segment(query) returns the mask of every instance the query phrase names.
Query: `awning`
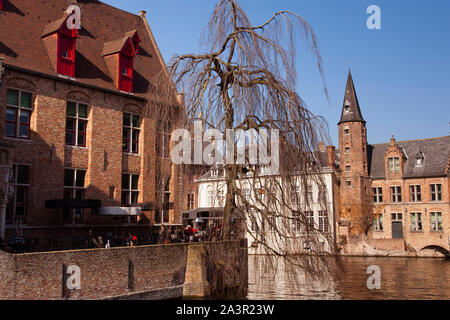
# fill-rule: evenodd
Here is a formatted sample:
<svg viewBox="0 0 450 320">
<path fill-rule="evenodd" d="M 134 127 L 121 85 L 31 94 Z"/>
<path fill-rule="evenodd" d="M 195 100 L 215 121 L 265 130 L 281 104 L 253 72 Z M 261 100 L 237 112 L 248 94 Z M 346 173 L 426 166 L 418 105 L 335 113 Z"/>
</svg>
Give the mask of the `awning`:
<svg viewBox="0 0 450 320">
<path fill-rule="evenodd" d="M 102 205 L 101 200 L 93 199 L 78 200 L 74 199 L 58 199 L 56 200 L 46 200 L 45 203 L 45 208 L 52 209 L 68 209 L 97 208 L 101 208 Z"/>
<path fill-rule="evenodd" d="M 99 210 L 98 214 L 100 215 L 107 216 L 135 216 L 142 215 L 142 209 L 139 207 L 101 207 Z"/>
</svg>

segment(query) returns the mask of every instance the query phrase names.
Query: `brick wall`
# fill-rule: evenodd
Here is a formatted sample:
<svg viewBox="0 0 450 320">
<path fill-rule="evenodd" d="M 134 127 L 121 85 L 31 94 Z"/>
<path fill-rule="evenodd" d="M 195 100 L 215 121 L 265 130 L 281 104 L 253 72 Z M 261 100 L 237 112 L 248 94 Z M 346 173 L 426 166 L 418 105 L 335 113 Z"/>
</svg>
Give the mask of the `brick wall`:
<svg viewBox="0 0 450 320">
<path fill-rule="evenodd" d="M 206 258 L 202 259 L 218 270 L 222 270 L 220 279 L 229 287 L 247 283 L 247 269 L 246 250 L 240 250 L 242 244 L 246 248 L 239 240 L 230 242 L 197 244 L 191 245 L 183 244 L 86 250 L 12 255 L 0 251 L 0 299 L 30 299 L 34 300 L 51 299 L 99 299 L 115 297 L 125 297 L 131 294 L 147 292 L 153 292 L 153 297 L 158 297 L 158 292 L 165 293 L 172 288 L 182 288 L 186 278 L 190 278 L 185 273 L 187 266 L 189 246 L 202 246 L 205 250 Z M 81 289 L 68 290 L 66 285 L 68 275 L 64 272 L 71 265 L 79 266 L 81 273 Z M 204 265 L 209 287 L 214 288 L 214 281 L 220 278 L 211 277 L 206 271 L 212 268 Z M 191 262 L 196 265 L 201 261 L 194 257 Z M 238 254 L 244 252 L 244 257 Z"/>
</svg>

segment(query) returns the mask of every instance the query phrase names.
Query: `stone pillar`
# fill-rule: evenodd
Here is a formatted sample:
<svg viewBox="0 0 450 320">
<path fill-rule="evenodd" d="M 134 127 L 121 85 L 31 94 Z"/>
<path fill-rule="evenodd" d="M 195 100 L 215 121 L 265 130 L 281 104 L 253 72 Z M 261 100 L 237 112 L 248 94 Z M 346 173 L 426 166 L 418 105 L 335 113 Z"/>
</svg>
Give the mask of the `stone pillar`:
<svg viewBox="0 0 450 320">
<path fill-rule="evenodd" d="M 208 297 L 210 289 L 209 284 L 207 280 L 206 273 L 206 261 L 205 257 L 206 253 L 204 246 L 200 244 L 199 245 L 195 244 L 196 245 L 188 245 L 188 249 L 187 264 L 185 274 L 185 282 L 183 288 L 183 299 L 203 299 Z"/>
</svg>

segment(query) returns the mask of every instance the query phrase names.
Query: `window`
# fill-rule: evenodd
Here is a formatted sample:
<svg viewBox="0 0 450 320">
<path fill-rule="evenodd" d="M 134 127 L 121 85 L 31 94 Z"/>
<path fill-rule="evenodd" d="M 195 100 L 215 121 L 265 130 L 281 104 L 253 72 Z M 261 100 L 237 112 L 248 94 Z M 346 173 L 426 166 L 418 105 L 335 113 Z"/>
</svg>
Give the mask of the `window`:
<svg viewBox="0 0 450 320">
<path fill-rule="evenodd" d="M 276 221 L 276 217 L 272 215 L 269 215 L 268 219 L 269 227 L 269 231 L 271 232 L 275 232 L 277 229 Z M 272 214 L 274 213 L 269 213 Z"/>
<path fill-rule="evenodd" d="M 8 137 L 12 137 L 26 139 L 30 139 L 30 120 L 32 111 L 32 94 L 25 91 L 8 89 L 7 92 L 7 104 L 5 122 L 5 135 Z"/>
<path fill-rule="evenodd" d="M 391 220 L 394 221 L 402 221 L 402 213 L 392 213 L 391 216 Z"/>
<path fill-rule="evenodd" d="M 292 211 L 292 231 L 300 231 L 301 227 L 301 217 L 300 219 L 301 213 L 298 211 Z"/>
<path fill-rule="evenodd" d="M 140 116 L 138 115 L 127 113 L 123 113 L 123 152 L 136 154 L 139 153 L 139 141 L 141 121 L 140 120 Z"/>
<path fill-rule="evenodd" d="M 193 210 L 194 208 L 194 194 L 193 192 L 189 192 L 187 195 L 187 204 L 188 210 Z"/>
<path fill-rule="evenodd" d="M 165 158 L 169 158 L 170 152 L 171 123 L 167 122 L 163 123 L 160 121 L 159 126 L 158 124 L 159 137 L 157 138 L 156 145 L 157 156 Z"/>
<path fill-rule="evenodd" d="M 6 224 L 17 223 L 25 223 L 28 194 L 30 177 L 29 172 L 29 166 L 23 165 L 14 165 L 12 172 L 11 186 L 13 190 L 13 197 L 9 201 L 7 205 L 6 214 Z"/>
<path fill-rule="evenodd" d="M 217 193 L 217 195 L 219 207 L 224 207 L 225 201 L 224 190 L 218 190 Z"/>
<path fill-rule="evenodd" d="M 388 158 L 388 168 L 389 172 L 399 172 L 400 170 L 400 158 L 398 157 L 391 157 L 393 158 Z"/>
<path fill-rule="evenodd" d="M 351 186 L 351 180 L 347 180 L 346 183 L 347 186 Z"/>
<path fill-rule="evenodd" d="M 86 187 L 85 184 L 86 170 L 82 169 L 65 169 L 64 176 L 64 199 L 70 199 L 83 200 Z M 74 209 L 64 209 L 63 217 L 65 222 L 71 224 L 79 224 L 83 223 L 83 209 L 79 208 Z"/>
<path fill-rule="evenodd" d="M 314 218 L 314 212 L 312 211 L 306 211 L 305 214 L 307 222 L 308 228 L 309 229 L 314 229 L 315 225 Z"/>
<path fill-rule="evenodd" d="M 373 230 L 377 232 L 382 232 L 383 230 L 383 216 L 384 215 L 380 214 L 374 219 L 373 224 Z"/>
<path fill-rule="evenodd" d="M 417 167 L 421 167 L 423 164 L 424 157 L 423 153 L 419 152 L 418 152 L 415 159 L 416 161 L 415 166 Z"/>
<path fill-rule="evenodd" d="M 374 187 L 376 188 L 372 188 L 373 196 L 373 202 L 376 203 L 381 203 L 383 202 L 382 187 Z"/>
<path fill-rule="evenodd" d="M 62 75 L 65 75 L 71 77 L 75 77 L 75 49 L 76 37 L 69 37 L 60 33 L 58 36 L 59 38 L 59 52 L 57 62 L 57 72 Z"/>
<path fill-rule="evenodd" d="M 348 146 L 347 145 L 344 149 L 344 153 L 347 154 L 351 153 L 350 152 L 350 147 Z"/>
<path fill-rule="evenodd" d="M 348 126 L 347 126 L 345 127 L 344 128 L 344 135 L 349 135 L 350 134 L 350 130 Z"/>
<path fill-rule="evenodd" d="M 431 201 L 442 201 L 442 185 L 440 184 L 432 184 L 430 185 Z"/>
<path fill-rule="evenodd" d="M 327 211 L 319 211 L 319 230 L 323 232 L 328 232 L 328 215 Z"/>
<path fill-rule="evenodd" d="M 410 186 L 410 201 L 413 202 L 420 202 L 422 201 L 421 196 L 421 186 L 419 185 L 412 185 L 414 186 Z"/>
<path fill-rule="evenodd" d="M 242 192 L 244 197 L 245 201 L 249 202 L 250 200 L 250 196 L 251 192 L 250 187 L 248 184 L 244 184 Z"/>
<path fill-rule="evenodd" d="M 441 231 L 443 230 L 442 217 L 442 213 L 440 212 L 432 212 L 430 213 L 431 223 L 431 231 Z"/>
<path fill-rule="evenodd" d="M 133 206 L 137 204 L 139 200 L 139 175 L 133 174 L 122 174 L 122 182 L 121 205 L 124 207 L 129 207 Z M 137 223 L 137 216 L 123 216 L 121 220 L 124 223 Z"/>
<path fill-rule="evenodd" d="M 119 85 L 119 90 L 130 93 L 133 92 L 133 57 L 131 56 L 127 56 L 121 53 L 120 55 L 119 62 L 120 66 Z"/>
<path fill-rule="evenodd" d="M 395 186 L 397 187 L 392 187 L 390 188 L 391 192 L 391 202 L 395 203 L 396 202 L 401 202 L 402 200 L 401 190 L 401 186 Z"/>
<path fill-rule="evenodd" d="M 410 214 L 411 220 L 411 231 L 422 231 L 422 214 L 420 213 L 412 213 Z"/>
<path fill-rule="evenodd" d="M 351 170 L 351 166 L 350 165 L 346 165 L 345 167 L 345 171 L 348 172 L 352 171 Z"/>
<path fill-rule="evenodd" d="M 255 232 L 259 232 L 259 227 L 256 217 L 252 216 L 250 219 L 250 225 L 251 231 Z"/>
<path fill-rule="evenodd" d="M 313 202 L 313 187 L 311 185 L 307 185 L 306 192 L 306 201 L 309 202 Z"/>
<path fill-rule="evenodd" d="M 86 146 L 86 137 L 88 118 L 88 106 L 84 104 L 73 102 L 67 102 L 66 113 L 66 145 L 70 145 L 84 147 Z"/>
<path fill-rule="evenodd" d="M 208 202 L 208 206 L 210 207 L 214 207 L 214 195 L 212 186 L 208 186 L 207 188 Z"/>
<path fill-rule="evenodd" d="M 323 203 L 327 202 L 327 189 L 325 185 L 323 185 L 319 187 L 317 201 L 319 203 Z"/>
<path fill-rule="evenodd" d="M 346 112 L 346 113 L 350 112 L 350 105 L 348 104 L 347 103 L 344 107 L 344 112 Z"/>
</svg>

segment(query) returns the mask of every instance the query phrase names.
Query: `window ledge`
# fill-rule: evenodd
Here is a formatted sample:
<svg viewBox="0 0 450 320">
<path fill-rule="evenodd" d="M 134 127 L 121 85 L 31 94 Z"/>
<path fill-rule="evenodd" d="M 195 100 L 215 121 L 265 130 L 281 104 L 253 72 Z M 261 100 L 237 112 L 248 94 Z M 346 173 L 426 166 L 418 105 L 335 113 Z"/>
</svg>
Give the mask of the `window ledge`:
<svg viewBox="0 0 450 320">
<path fill-rule="evenodd" d="M 425 232 L 422 230 L 410 230 L 410 233 L 415 233 L 422 234 Z"/>
<path fill-rule="evenodd" d="M 85 150 L 89 150 L 89 147 L 85 147 L 74 145 L 65 145 L 65 148 L 73 149 L 72 148 Z"/>
<path fill-rule="evenodd" d="M 442 230 L 430 230 L 430 233 L 434 233 L 439 234 L 440 233 L 444 233 L 444 231 Z"/>
<path fill-rule="evenodd" d="M 121 152 L 125 155 L 127 155 L 141 157 L 144 155 L 142 154 L 126 152 Z"/>
<path fill-rule="evenodd" d="M 23 138 L 11 137 L 5 136 L 4 139 L 14 141 L 22 142 L 33 143 L 33 140 L 32 140 L 28 138 Z"/>
</svg>

